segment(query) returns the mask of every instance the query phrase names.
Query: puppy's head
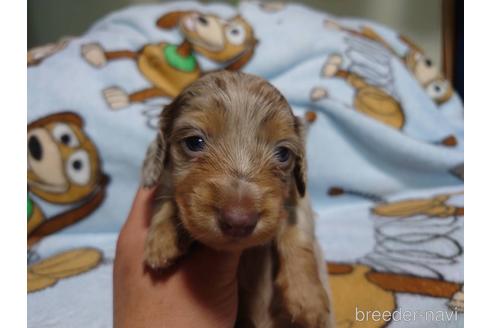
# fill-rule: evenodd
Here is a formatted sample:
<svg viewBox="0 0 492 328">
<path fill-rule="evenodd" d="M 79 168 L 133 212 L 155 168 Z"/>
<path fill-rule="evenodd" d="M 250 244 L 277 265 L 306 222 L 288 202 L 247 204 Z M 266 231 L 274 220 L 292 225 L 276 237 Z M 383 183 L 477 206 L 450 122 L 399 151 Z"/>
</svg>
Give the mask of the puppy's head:
<svg viewBox="0 0 492 328">
<path fill-rule="evenodd" d="M 296 199 L 305 195 L 305 168 L 302 124 L 294 115 L 284 97 L 271 85 L 261 78 L 242 73 L 220 72 L 207 75 L 189 86 L 164 110 L 161 119 L 161 129 L 154 160 L 157 164 L 161 163 L 171 184 L 180 217 L 185 227 L 194 238 L 213 248 L 225 250 L 241 249 L 261 244 L 271 240 L 295 206 Z"/>
</svg>

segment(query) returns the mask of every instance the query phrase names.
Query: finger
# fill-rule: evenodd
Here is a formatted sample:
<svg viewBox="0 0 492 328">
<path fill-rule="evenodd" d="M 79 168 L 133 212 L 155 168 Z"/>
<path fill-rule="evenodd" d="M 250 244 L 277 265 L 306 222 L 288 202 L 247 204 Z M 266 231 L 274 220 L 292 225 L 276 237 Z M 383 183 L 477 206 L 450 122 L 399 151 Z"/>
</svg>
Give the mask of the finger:
<svg viewBox="0 0 492 328">
<path fill-rule="evenodd" d="M 129 226 L 133 229 L 145 230 L 146 231 L 148 227 L 148 223 L 152 214 L 152 205 L 155 188 L 139 188 L 134 199 L 127 221 L 124 225 Z"/>
</svg>

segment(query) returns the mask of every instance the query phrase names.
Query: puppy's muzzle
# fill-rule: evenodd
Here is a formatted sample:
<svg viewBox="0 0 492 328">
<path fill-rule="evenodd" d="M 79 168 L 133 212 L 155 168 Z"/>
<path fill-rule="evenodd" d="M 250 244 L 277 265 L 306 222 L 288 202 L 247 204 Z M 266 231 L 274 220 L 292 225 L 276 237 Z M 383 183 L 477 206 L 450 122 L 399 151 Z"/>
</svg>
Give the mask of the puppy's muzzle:
<svg viewBox="0 0 492 328">
<path fill-rule="evenodd" d="M 219 227 L 225 235 L 236 238 L 248 237 L 254 230 L 259 219 L 259 213 L 254 209 L 246 204 L 238 203 L 229 203 L 220 210 L 219 217 Z"/>
</svg>

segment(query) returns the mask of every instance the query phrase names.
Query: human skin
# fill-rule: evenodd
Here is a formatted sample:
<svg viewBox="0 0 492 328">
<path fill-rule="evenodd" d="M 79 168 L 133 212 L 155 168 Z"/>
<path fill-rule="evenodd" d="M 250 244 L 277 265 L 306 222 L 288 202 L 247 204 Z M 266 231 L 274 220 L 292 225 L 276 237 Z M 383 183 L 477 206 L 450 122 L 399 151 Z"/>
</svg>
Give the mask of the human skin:
<svg viewBox="0 0 492 328">
<path fill-rule="evenodd" d="M 152 212 L 152 201 L 154 190 L 141 188 L 138 191 L 128 218 L 121 231 L 117 244 L 113 273 L 113 323 L 116 328 L 128 327 L 135 328 L 143 327 L 147 328 L 158 327 L 172 328 L 177 327 L 212 327 L 217 328 L 234 326 L 237 313 L 238 299 L 237 279 L 236 275 L 241 253 L 230 253 L 220 252 L 198 245 L 192 249 L 190 253 L 168 270 L 164 272 L 156 272 L 144 266 L 144 245 Z"/>
</svg>

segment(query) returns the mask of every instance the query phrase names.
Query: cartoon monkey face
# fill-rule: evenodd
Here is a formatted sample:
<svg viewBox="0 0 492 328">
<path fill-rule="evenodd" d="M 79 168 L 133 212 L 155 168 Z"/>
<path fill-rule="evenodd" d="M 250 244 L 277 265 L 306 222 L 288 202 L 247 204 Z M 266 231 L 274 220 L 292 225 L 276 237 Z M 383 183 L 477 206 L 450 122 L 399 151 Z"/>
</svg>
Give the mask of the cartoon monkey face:
<svg viewBox="0 0 492 328">
<path fill-rule="evenodd" d="M 452 95 L 453 91 L 451 86 L 447 80 L 442 76 L 440 71 L 434 63 L 420 52 L 414 50 L 409 53 L 406 59 L 407 66 L 411 69 L 419 82 L 425 89 L 427 93 L 437 104 L 441 104 L 447 101 Z"/>
<path fill-rule="evenodd" d="M 100 179 L 100 162 L 95 146 L 82 130 L 83 126 L 82 118 L 74 113 L 64 112 L 48 116 L 31 123 L 27 128 L 27 148 L 28 166 L 27 175 L 28 185 L 32 193 L 49 202 L 63 204 L 79 201 L 90 194 L 98 186 Z"/>
<path fill-rule="evenodd" d="M 220 62 L 224 62 L 232 59 L 238 56 L 246 50 L 256 45 L 256 41 L 252 27 L 239 15 L 228 20 L 224 20 L 212 14 L 202 14 L 198 12 L 190 12 L 183 15 L 179 21 L 179 28 L 186 38 L 193 46 L 194 50 L 208 58 Z"/>
</svg>

